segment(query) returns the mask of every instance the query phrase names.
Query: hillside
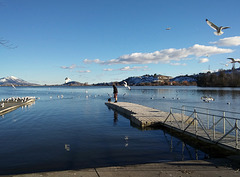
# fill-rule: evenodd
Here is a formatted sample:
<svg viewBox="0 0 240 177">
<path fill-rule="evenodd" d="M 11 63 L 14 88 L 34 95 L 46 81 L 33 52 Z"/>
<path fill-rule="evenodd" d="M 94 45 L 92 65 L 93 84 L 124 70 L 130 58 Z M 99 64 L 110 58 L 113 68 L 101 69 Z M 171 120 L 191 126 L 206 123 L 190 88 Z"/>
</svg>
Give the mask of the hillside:
<svg viewBox="0 0 240 177">
<path fill-rule="evenodd" d="M 0 78 L 0 86 L 35 86 L 39 84 L 30 83 L 22 79 L 18 78 L 14 76 L 8 76 L 10 77 L 6 77 Z"/>
</svg>

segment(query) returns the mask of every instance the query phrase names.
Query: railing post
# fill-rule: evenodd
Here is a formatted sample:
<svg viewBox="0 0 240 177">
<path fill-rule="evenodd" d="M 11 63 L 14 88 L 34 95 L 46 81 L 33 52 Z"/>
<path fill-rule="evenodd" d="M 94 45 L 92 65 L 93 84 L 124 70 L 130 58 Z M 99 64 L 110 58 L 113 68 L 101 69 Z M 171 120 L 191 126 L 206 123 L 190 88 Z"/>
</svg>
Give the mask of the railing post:
<svg viewBox="0 0 240 177">
<path fill-rule="evenodd" d="M 235 125 L 235 135 L 236 145 L 236 149 L 238 149 L 238 120 L 236 118 Z"/>
<path fill-rule="evenodd" d="M 213 114 L 213 140 L 215 140 L 215 116 Z"/>
<path fill-rule="evenodd" d="M 172 108 L 170 108 L 170 113 L 172 116 Z M 170 117 L 170 123 L 172 127 L 172 121 Z"/>
<path fill-rule="evenodd" d="M 207 128 L 209 131 L 209 109 L 207 109 Z"/>
<path fill-rule="evenodd" d="M 184 130 L 184 122 L 185 108 L 183 104 L 181 112 L 182 120 L 182 130 Z"/>
<path fill-rule="evenodd" d="M 196 109 L 194 109 L 194 113 L 195 127 L 195 135 L 197 135 L 197 128 L 198 124 L 197 119 L 197 114 Z"/>
<path fill-rule="evenodd" d="M 223 133 L 225 136 L 225 110 L 223 113 Z"/>
<path fill-rule="evenodd" d="M 185 144 L 186 143 L 182 142 L 182 162 L 184 159 L 184 154 Z"/>
</svg>

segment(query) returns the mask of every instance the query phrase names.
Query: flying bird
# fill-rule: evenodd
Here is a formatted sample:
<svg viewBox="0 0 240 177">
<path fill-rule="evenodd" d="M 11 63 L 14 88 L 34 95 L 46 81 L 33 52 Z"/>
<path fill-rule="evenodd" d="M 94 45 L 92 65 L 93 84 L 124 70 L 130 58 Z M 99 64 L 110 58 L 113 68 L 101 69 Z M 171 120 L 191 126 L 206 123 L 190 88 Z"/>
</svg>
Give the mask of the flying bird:
<svg viewBox="0 0 240 177">
<path fill-rule="evenodd" d="M 166 30 L 170 30 L 171 28 L 172 27 L 168 27 L 167 29 L 166 27 Z"/>
<path fill-rule="evenodd" d="M 223 34 L 223 31 L 221 30 L 226 29 L 231 27 L 225 27 L 221 26 L 219 27 L 215 25 L 215 24 L 211 22 L 207 19 L 206 20 L 206 21 L 209 26 L 215 30 L 217 31 L 213 33 L 216 35 L 218 35 L 218 36 Z"/>
<path fill-rule="evenodd" d="M 16 88 L 12 83 L 11 85 L 15 90 Z"/>
<path fill-rule="evenodd" d="M 229 64 L 227 63 L 220 63 L 220 64 L 226 66 L 227 68 Z"/>
<path fill-rule="evenodd" d="M 226 58 L 232 60 L 229 62 L 233 64 L 232 68 L 234 69 L 235 67 L 235 63 L 240 63 L 240 59 L 228 58 Z"/>
<path fill-rule="evenodd" d="M 71 79 L 67 77 L 65 79 L 65 83 L 67 83 L 71 81 Z"/>
<path fill-rule="evenodd" d="M 127 89 L 131 90 L 130 86 L 128 86 L 126 81 L 124 81 L 124 87 L 129 88 Z"/>
<path fill-rule="evenodd" d="M 226 58 L 231 60 L 230 64 L 231 63 L 238 63 L 236 62 L 240 63 L 240 59 L 228 58 Z"/>
</svg>

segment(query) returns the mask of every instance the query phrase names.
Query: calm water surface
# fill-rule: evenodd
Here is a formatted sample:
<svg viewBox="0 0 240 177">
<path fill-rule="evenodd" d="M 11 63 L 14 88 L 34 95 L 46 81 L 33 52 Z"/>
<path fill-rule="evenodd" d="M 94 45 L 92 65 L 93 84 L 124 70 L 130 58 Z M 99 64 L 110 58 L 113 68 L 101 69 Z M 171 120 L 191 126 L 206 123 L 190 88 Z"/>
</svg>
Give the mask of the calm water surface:
<svg viewBox="0 0 240 177">
<path fill-rule="evenodd" d="M 20 108 L 1 117 L 0 118 L 0 174 L 53 170 L 74 169 L 106 166 L 168 161 L 206 158 L 208 155 L 188 145 L 166 133 L 162 130 L 141 130 L 131 125 L 128 119 L 108 108 L 104 103 L 108 98 L 108 94 L 112 94 L 112 87 L 18 87 L 15 89 L 11 87 L 0 87 L 0 99 L 15 96 L 34 96 L 40 98 L 31 106 Z M 240 95 L 240 89 L 234 88 L 209 88 L 187 87 L 132 87 L 131 91 L 123 87 L 118 87 L 119 93 L 119 101 L 133 102 L 165 111 L 169 111 L 171 107 L 180 107 L 184 105 L 198 106 L 239 112 L 238 108 Z M 199 98 L 204 95 L 210 95 L 215 98 L 215 102 L 205 103 Z"/>
</svg>

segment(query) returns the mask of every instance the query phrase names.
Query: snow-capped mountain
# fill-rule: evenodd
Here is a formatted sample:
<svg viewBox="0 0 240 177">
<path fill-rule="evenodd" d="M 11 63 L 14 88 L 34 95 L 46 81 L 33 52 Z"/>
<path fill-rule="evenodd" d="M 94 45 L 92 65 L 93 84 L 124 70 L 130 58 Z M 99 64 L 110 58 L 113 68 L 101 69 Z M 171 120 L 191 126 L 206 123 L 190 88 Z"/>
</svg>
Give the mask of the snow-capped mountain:
<svg viewBox="0 0 240 177">
<path fill-rule="evenodd" d="M 0 86 L 12 86 L 10 85 L 19 86 L 27 86 L 38 85 L 36 84 L 30 83 L 26 81 L 21 79 L 14 76 L 10 76 L 8 77 L 0 78 Z"/>
</svg>

